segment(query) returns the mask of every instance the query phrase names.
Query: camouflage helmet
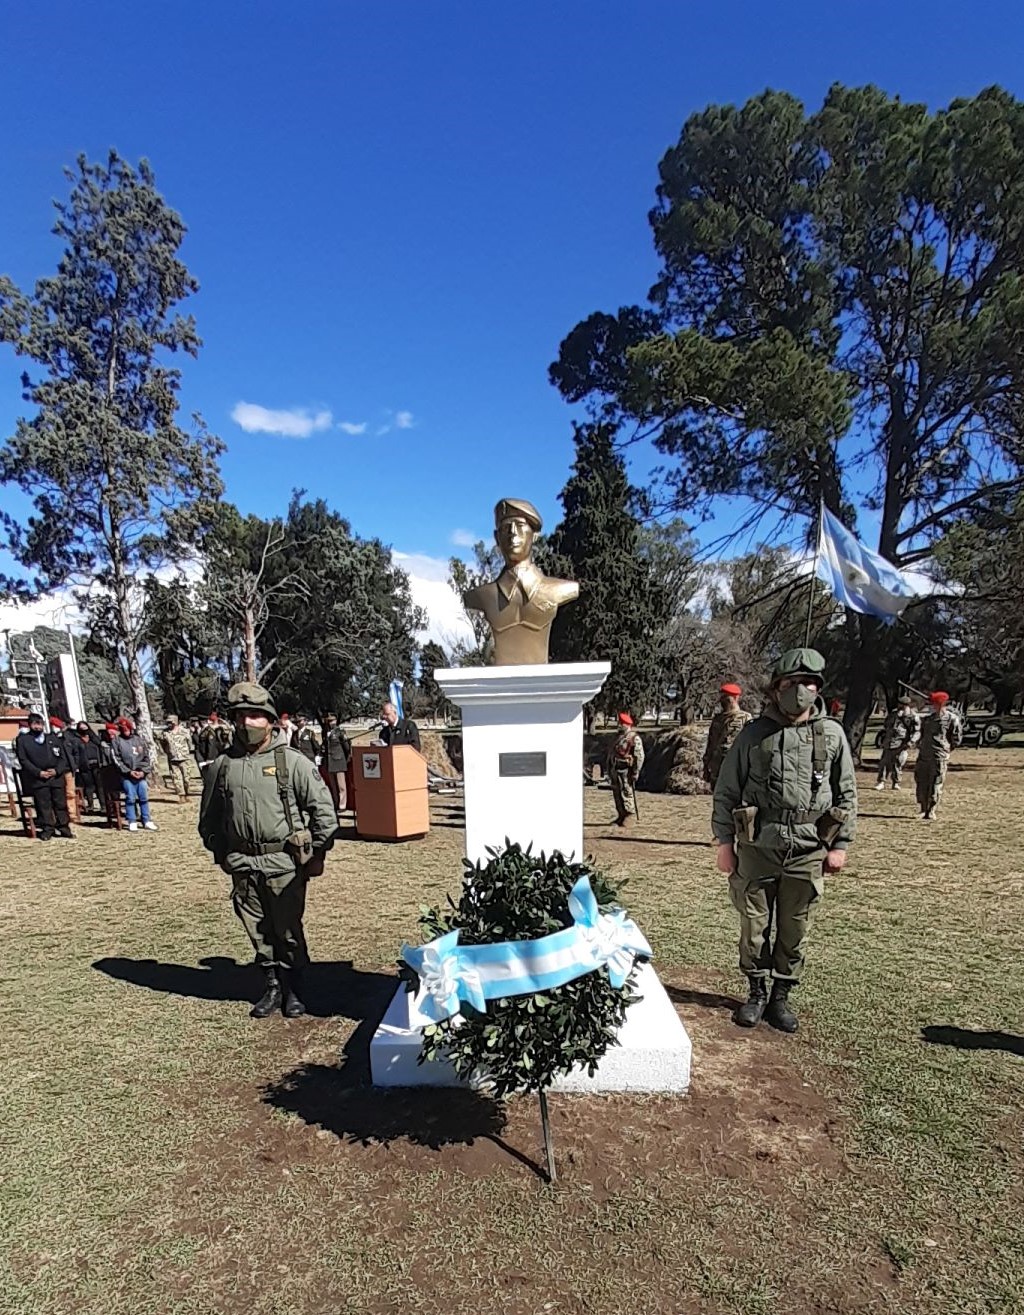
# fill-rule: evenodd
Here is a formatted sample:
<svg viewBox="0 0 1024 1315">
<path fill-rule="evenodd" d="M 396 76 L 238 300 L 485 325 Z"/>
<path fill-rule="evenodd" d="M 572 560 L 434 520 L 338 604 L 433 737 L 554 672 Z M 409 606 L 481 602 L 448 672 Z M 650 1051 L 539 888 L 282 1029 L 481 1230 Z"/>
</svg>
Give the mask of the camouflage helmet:
<svg viewBox="0 0 1024 1315">
<path fill-rule="evenodd" d="M 773 685 L 783 678 L 799 675 L 805 675 L 813 677 L 821 684 L 824 678 L 825 659 L 819 652 L 810 648 L 794 648 L 783 653 L 775 665 L 771 675 L 771 684 Z"/>
<path fill-rule="evenodd" d="M 237 713 L 245 711 L 266 715 L 272 722 L 278 718 L 271 694 L 261 685 L 250 682 L 239 682 L 229 689 L 227 699 L 229 715 L 233 718 Z"/>
</svg>

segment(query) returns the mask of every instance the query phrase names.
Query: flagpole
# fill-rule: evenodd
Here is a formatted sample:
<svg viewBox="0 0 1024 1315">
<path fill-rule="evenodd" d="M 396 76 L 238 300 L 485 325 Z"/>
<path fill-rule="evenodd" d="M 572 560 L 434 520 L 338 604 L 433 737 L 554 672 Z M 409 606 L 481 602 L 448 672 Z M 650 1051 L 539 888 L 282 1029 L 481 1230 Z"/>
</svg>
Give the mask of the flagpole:
<svg viewBox="0 0 1024 1315">
<path fill-rule="evenodd" d="M 810 643 L 814 596 L 814 590 L 821 545 L 823 513 L 823 497 L 819 497 L 819 509 L 817 521 L 817 531 L 812 569 L 809 585 L 809 592 L 805 633 L 805 647 L 809 647 Z"/>
</svg>

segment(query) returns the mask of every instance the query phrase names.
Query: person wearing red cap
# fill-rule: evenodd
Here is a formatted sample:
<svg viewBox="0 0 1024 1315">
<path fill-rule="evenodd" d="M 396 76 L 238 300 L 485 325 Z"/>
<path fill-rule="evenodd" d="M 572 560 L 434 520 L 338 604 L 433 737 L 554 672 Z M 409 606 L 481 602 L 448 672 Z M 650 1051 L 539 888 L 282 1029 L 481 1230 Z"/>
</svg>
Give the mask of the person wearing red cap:
<svg viewBox="0 0 1024 1315">
<path fill-rule="evenodd" d="M 618 719 L 620 730 L 609 751 L 609 774 L 617 811 L 616 824 L 626 830 L 636 824 L 635 787 L 644 763 L 644 749 L 642 740 L 635 728 L 634 720 L 628 712 L 619 712 Z"/>
<path fill-rule="evenodd" d="M 742 687 L 735 683 L 725 683 L 720 686 L 720 710 L 715 713 L 710 724 L 703 762 L 704 779 L 714 788 L 726 754 L 739 733 L 751 719 L 751 715 L 740 707 Z"/>
<path fill-rule="evenodd" d="M 949 706 L 949 694 L 943 691 L 935 691 L 929 697 L 930 711 L 922 718 L 917 760 L 914 773 L 917 799 L 921 820 L 933 821 L 941 796 L 951 753 L 962 742 L 963 732 L 962 722 L 956 712 Z"/>
</svg>

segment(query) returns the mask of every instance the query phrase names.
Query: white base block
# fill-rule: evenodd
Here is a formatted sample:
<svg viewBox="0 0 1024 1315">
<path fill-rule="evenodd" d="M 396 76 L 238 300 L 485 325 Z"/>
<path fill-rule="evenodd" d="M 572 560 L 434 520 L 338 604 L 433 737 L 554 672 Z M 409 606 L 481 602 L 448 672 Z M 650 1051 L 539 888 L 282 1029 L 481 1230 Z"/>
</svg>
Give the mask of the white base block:
<svg viewBox="0 0 1024 1315">
<path fill-rule="evenodd" d="M 471 862 L 487 862 L 487 848 L 502 848 L 506 839 L 548 856 L 556 850 L 580 860 L 583 856 L 583 705 L 598 693 L 610 671 L 609 662 L 483 667 L 436 670 L 433 675 L 445 694 L 461 709 L 467 857 Z M 526 773 L 516 774 L 515 758 Z"/>
<path fill-rule="evenodd" d="M 686 1092 L 690 1081 L 691 1041 L 652 965 L 648 963 L 641 966 L 636 989 L 643 999 L 629 1009 L 616 1046 L 609 1048 L 592 1079 L 584 1070 L 577 1070 L 553 1083 L 552 1091 L 591 1094 L 611 1092 Z M 411 996 L 400 986 L 370 1044 L 372 1083 L 384 1087 L 450 1087 L 462 1085 L 448 1063 L 417 1063 L 422 1043 L 419 1028 L 409 1028 Z"/>
</svg>

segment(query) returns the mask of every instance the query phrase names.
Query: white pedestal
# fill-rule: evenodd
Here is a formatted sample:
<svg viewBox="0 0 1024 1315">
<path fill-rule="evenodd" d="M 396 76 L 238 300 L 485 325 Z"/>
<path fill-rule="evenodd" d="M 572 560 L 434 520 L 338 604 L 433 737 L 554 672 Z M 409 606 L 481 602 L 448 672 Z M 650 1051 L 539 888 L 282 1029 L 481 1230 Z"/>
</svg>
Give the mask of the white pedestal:
<svg viewBox="0 0 1024 1315">
<path fill-rule="evenodd" d="M 557 850 L 567 857 L 583 858 L 583 705 L 598 693 L 611 669 L 609 662 L 437 670 L 434 675 L 443 691 L 462 710 L 467 859 L 486 863 L 488 848 L 501 849 L 507 840 L 548 855 Z M 641 1001 L 629 1008 L 617 1044 L 608 1050 L 592 1079 L 581 1069 L 555 1081 L 552 1090 L 588 1093 L 623 1091 L 650 1092 L 685 1092 L 690 1080 L 691 1044 L 687 1034 L 652 966 L 645 964 L 637 977 Z M 373 1085 L 396 1087 L 460 1085 L 448 1063 L 419 1064 L 424 1020 L 410 1015 L 411 996 L 400 986 L 369 1046 Z"/>
<path fill-rule="evenodd" d="M 606 662 L 448 669 L 435 671 L 434 677 L 446 695 L 461 709 L 466 823 L 466 857 L 472 862 L 486 862 L 486 848 L 502 848 L 506 839 L 547 855 L 556 850 L 580 860 L 583 856 L 583 705 L 598 693 L 611 669 Z"/>
<path fill-rule="evenodd" d="M 577 1093 L 638 1092 L 686 1092 L 690 1082 L 691 1042 L 670 1000 L 651 965 L 645 963 L 638 974 L 637 992 L 644 998 L 629 1008 L 616 1045 L 608 1049 L 592 1079 L 583 1068 L 555 1080 L 552 1091 Z M 410 1017 L 411 996 L 400 986 L 370 1045 L 372 1084 L 383 1087 L 462 1086 L 449 1064 L 438 1062 L 418 1063 L 422 1040 L 417 1019 Z"/>
</svg>

